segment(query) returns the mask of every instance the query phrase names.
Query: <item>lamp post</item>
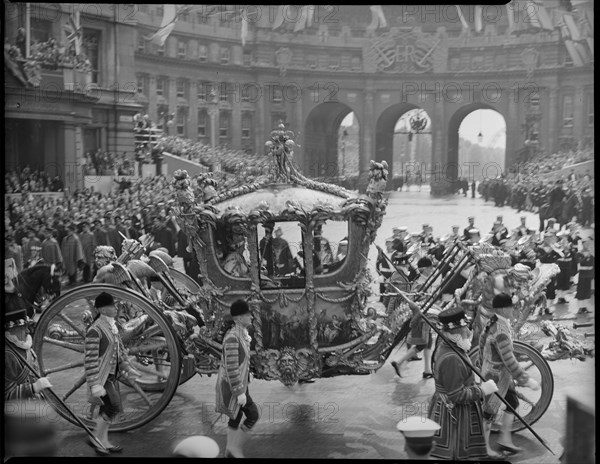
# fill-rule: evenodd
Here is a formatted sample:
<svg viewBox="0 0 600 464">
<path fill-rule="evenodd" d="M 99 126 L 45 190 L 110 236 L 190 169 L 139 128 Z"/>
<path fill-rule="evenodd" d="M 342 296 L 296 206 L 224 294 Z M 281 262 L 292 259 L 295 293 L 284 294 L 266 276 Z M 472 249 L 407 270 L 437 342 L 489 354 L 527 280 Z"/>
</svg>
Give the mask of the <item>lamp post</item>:
<svg viewBox="0 0 600 464">
<path fill-rule="evenodd" d="M 210 142 L 213 149 L 217 146 L 217 126 L 216 122 L 219 109 L 219 98 L 214 88 L 212 88 L 209 94 L 208 98 L 209 106 L 208 110 L 210 118 Z M 221 163 L 220 159 L 217 159 L 213 166 L 213 172 L 221 172 Z"/>
<path fill-rule="evenodd" d="M 348 133 L 346 129 L 344 129 L 342 133 L 341 139 L 342 139 L 341 143 L 342 157 L 342 177 L 345 177 L 345 173 L 346 161 L 345 157 L 346 145 L 346 139 L 348 135 Z"/>
</svg>

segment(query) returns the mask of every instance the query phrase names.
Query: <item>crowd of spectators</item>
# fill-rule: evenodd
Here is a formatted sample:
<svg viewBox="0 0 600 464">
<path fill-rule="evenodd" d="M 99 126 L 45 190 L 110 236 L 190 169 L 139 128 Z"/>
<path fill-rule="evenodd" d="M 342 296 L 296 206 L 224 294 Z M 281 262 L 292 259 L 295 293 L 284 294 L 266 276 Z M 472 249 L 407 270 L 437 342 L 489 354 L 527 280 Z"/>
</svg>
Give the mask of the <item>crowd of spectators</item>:
<svg viewBox="0 0 600 464">
<path fill-rule="evenodd" d="M 116 153 L 109 152 L 99 149 L 95 152 L 88 152 L 85 156 L 84 175 L 89 176 L 104 175 L 135 176 L 135 165 L 134 161 L 129 159 L 126 152 L 124 152 L 120 155 Z"/>
<path fill-rule="evenodd" d="M 179 230 L 170 206 L 171 192 L 168 179 L 164 175 L 136 180 L 123 190 L 118 189 L 109 195 L 103 195 L 88 189 L 58 198 L 23 194 L 19 197 L 5 200 L 5 248 L 18 246 L 22 249 L 19 261 L 25 267 L 40 258 L 47 260 L 44 256 L 44 247 L 57 246 L 62 252 L 49 255 L 53 261 L 49 264 L 57 264 L 73 254 L 65 251 L 63 239 L 71 232 L 77 234 L 78 238 L 88 235 L 87 246 L 83 246 L 82 262 L 71 263 L 71 268 L 80 266 L 93 266 L 93 249 L 98 245 L 112 245 L 120 255 L 123 236 L 136 239 L 145 234 L 151 234 L 155 239 L 155 246 L 165 247 L 173 257 L 178 254 Z M 31 248 L 26 245 L 32 240 L 40 242 L 38 253 L 25 252 Z M 65 269 L 69 263 L 64 262 Z M 183 253 L 179 249 L 179 257 Z"/>
<path fill-rule="evenodd" d="M 479 184 L 478 191 L 485 201 L 493 200 L 496 206 L 508 205 L 520 211 L 524 210 L 539 213 L 541 217 L 546 214 L 544 207 L 551 203 L 551 192 L 559 185 L 564 192 L 565 202 L 564 208 L 553 209 L 553 213 L 562 217 L 555 218 L 560 222 L 571 220 L 574 215 L 582 225 L 587 226 L 593 224 L 594 184 L 593 168 L 577 171 L 572 166 L 587 161 L 592 160 L 594 155 L 593 148 L 584 149 L 555 153 L 549 156 L 542 154 L 537 155 L 527 162 L 516 165 L 505 175 L 496 179 L 486 179 Z"/>
<path fill-rule="evenodd" d="M 44 171 L 33 170 L 28 166 L 22 170 L 12 171 L 5 173 L 5 193 L 45 192 L 59 192 L 63 191 L 64 185 L 62 179 L 58 176 L 53 177 Z"/>
</svg>

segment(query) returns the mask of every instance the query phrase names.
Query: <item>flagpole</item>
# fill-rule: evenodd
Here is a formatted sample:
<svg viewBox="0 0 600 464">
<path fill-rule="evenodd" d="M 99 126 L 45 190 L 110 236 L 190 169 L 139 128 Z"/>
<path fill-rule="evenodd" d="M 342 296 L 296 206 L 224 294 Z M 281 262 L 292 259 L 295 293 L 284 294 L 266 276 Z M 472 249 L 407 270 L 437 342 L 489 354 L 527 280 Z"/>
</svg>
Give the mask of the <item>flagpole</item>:
<svg viewBox="0 0 600 464">
<path fill-rule="evenodd" d="M 30 56 L 30 39 L 31 33 L 30 34 L 31 27 L 30 22 L 31 8 L 31 4 L 26 2 L 25 7 L 25 20 L 26 42 L 26 57 L 23 58 L 25 58 Z"/>
</svg>

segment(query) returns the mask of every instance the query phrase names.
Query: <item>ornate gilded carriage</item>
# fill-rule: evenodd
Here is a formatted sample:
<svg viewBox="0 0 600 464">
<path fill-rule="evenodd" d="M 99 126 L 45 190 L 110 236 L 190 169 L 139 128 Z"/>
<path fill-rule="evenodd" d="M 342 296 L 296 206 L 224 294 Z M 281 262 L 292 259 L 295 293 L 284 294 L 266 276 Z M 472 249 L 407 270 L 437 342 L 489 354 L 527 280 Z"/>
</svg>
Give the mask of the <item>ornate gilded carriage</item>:
<svg viewBox="0 0 600 464">
<path fill-rule="evenodd" d="M 227 326 L 230 303 L 239 298 L 249 301 L 253 318 L 252 370 L 256 378 L 282 381 L 289 386 L 301 379 L 336 375 L 368 373 L 380 367 L 385 360 L 380 354 L 389 345 L 388 328 L 373 310 L 367 311 L 367 299 L 372 281 L 368 270 L 367 255 L 385 213 L 386 201 L 383 196 L 387 174 L 385 164 L 372 163 L 367 194 L 361 195 L 330 184 L 315 182 L 301 175 L 293 162 L 293 134 L 280 127 L 267 144 L 275 167 L 266 180 L 216 194 L 213 183 L 203 176 L 197 179 L 194 192 L 191 179 L 184 170 L 175 173 L 174 185 L 178 202 L 178 218 L 198 258 L 205 302 L 206 325 L 196 340 L 198 357 L 213 357 L 211 368 L 217 371 L 219 342 Z M 266 237 L 268 229 L 276 231 L 275 237 Z"/>
</svg>

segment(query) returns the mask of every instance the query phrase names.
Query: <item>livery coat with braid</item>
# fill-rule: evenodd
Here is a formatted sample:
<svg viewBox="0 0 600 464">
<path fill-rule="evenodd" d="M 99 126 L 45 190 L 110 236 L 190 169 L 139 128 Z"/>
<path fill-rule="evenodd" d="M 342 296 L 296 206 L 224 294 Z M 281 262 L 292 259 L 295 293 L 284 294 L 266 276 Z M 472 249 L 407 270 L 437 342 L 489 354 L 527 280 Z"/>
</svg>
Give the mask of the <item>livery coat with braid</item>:
<svg viewBox="0 0 600 464">
<path fill-rule="evenodd" d="M 441 426 L 434 437 L 436 445 L 431 455 L 436 458 L 458 460 L 469 459 L 487 456 L 485 441 L 483 434 L 482 404 L 483 394 L 480 388 L 475 385 L 473 373 L 461 358 L 445 342 L 441 341 L 436 349 L 433 358 L 433 370 L 435 381 L 435 390 L 429 406 L 429 418 Z"/>
<path fill-rule="evenodd" d="M 5 386 L 4 397 L 5 401 L 14 400 L 24 400 L 40 397 L 33 391 L 33 385 L 37 379 L 31 372 L 27 366 L 21 361 L 13 351 L 5 347 L 5 363 L 4 368 Z M 34 369 L 39 372 L 39 368 L 37 363 L 37 359 L 34 353 L 31 349 L 27 350 L 13 346 L 11 348 L 23 356 Z"/>
<path fill-rule="evenodd" d="M 91 394 L 91 388 L 95 385 L 99 385 L 104 386 L 110 374 L 116 375 L 121 370 L 130 371 L 131 369 L 126 352 L 119 335 L 113 334 L 108 323 L 104 318 L 100 317 L 90 326 L 86 333 L 84 349 L 85 354 L 84 363 L 88 392 L 88 402 L 101 404 L 101 400 L 94 398 Z"/>
<path fill-rule="evenodd" d="M 250 342 L 246 339 L 244 334 L 240 328 L 234 325 L 225 335 L 223 341 L 223 346 L 221 363 L 219 368 L 216 386 L 216 412 L 225 414 L 234 420 L 237 415 L 239 410 L 239 406 L 237 402 L 237 395 L 247 392 L 249 380 L 250 358 Z"/>
<path fill-rule="evenodd" d="M 515 357 L 512 338 L 512 329 L 507 318 L 495 316 L 491 319 L 479 341 L 480 358 L 482 361 L 481 372 L 485 380 L 492 380 L 498 385 L 498 395 L 504 397 L 513 383 L 513 379 L 517 381 L 519 385 L 524 385 L 529 380 L 529 376 L 523 369 Z M 484 411 L 489 414 L 496 415 L 502 403 L 496 395 L 490 395 L 484 404 Z"/>
</svg>

